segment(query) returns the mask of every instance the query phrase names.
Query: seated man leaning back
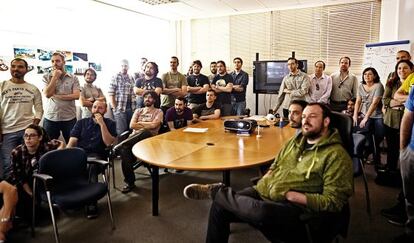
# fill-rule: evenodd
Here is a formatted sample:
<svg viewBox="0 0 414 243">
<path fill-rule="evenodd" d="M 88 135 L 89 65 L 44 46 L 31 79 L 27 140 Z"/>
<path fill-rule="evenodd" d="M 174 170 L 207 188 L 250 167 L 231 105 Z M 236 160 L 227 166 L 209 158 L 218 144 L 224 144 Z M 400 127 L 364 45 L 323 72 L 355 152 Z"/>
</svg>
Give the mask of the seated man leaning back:
<svg viewBox="0 0 414 243">
<path fill-rule="evenodd" d="M 135 176 L 133 166 L 137 159 L 132 152 L 132 147 L 138 142 L 146 138 L 157 135 L 163 120 L 163 113 L 161 109 L 153 107 L 159 95 L 154 91 L 145 91 L 143 94 L 144 103 L 144 107 L 136 109 L 132 117 L 130 124 L 130 128 L 133 129 L 133 132 L 129 138 L 124 141 L 121 147 L 121 153 L 122 166 L 122 170 L 124 177 L 124 182 L 126 183 L 122 189 L 122 193 L 127 193 L 131 191 L 135 186 Z"/>
<path fill-rule="evenodd" d="M 306 235 L 303 224 L 298 217 L 305 212 L 340 212 L 347 202 L 353 191 L 352 161 L 342 145 L 340 136 L 337 130 L 329 127 L 330 121 L 330 110 L 324 104 L 312 103 L 305 107 L 302 116 L 302 131 L 289 140 L 276 157 L 268 172 L 259 180 L 256 186 L 247 188 L 236 193 L 231 188 L 219 183 L 206 185 L 192 184 L 187 186 L 184 190 L 184 196 L 191 199 L 204 199 L 211 198 L 213 202 L 210 211 L 206 242 L 227 242 L 230 231 L 230 222 L 246 222 L 261 231 L 267 239 L 273 242 L 286 241 L 301 242 Z"/>
</svg>

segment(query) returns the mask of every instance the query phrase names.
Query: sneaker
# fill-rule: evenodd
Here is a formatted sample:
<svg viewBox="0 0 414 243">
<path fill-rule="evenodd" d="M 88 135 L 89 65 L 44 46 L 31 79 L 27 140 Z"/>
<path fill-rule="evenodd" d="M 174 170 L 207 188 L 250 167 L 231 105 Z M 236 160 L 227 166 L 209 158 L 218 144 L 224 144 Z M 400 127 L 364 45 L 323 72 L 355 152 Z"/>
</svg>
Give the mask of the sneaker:
<svg viewBox="0 0 414 243">
<path fill-rule="evenodd" d="M 183 193 L 184 197 L 188 199 L 199 200 L 211 199 L 212 197 L 212 191 L 216 191 L 220 188 L 226 186 L 222 183 L 215 183 L 213 184 L 191 184 L 185 187 L 183 191 Z"/>
<path fill-rule="evenodd" d="M 136 187 L 135 184 L 125 184 L 121 190 L 121 192 L 125 194 L 125 193 L 129 193 L 130 192 Z"/>
<path fill-rule="evenodd" d="M 97 205 L 88 205 L 86 208 L 86 216 L 88 219 L 92 219 L 97 218 L 98 214 L 98 210 Z"/>
<path fill-rule="evenodd" d="M 399 203 L 394 206 L 390 208 L 384 209 L 381 210 L 381 215 L 387 218 L 388 219 L 396 221 L 394 220 L 397 219 L 407 219 L 407 217 L 404 205 L 403 205 Z M 396 220 L 399 221 L 404 221 L 402 220 Z"/>
<path fill-rule="evenodd" d="M 392 240 L 392 243 L 410 243 L 414 242 L 414 237 L 411 236 L 411 237 L 405 233 L 403 234 L 402 234 L 396 237 Z"/>
</svg>

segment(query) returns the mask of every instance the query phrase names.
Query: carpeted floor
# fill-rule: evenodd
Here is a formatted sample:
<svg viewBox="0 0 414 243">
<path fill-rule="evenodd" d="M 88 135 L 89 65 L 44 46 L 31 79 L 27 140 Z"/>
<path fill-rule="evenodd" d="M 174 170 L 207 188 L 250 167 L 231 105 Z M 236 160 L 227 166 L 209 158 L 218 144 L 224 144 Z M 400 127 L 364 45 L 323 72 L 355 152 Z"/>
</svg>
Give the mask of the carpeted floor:
<svg viewBox="0 0 414 243">
<path fill-rule="evenodd" d="M 186 200 L 182 194 L 183 187 L 191 183 L 208 183 L 221 181 L 221 172 L 184 172 L 180 174 L 170 173 L 161 176 L 160 183 L 160 214 L 157 218 L 151 215 L 151 181 L 149 177 L 137 174 L 138 179 L 136 182 L 137 188 L 129 194 L 123 194 L 118 190 L 111 190 L 116 228 L 113 232 L 110 228 L 109 216 L 105 199 L 99 200 L 99 218 L 92 220 L 85 219 L 84 210 L 66 214 L 60 213 L 57 221 L 62 242 L 120 242 L 124 243 L 131 242 L 204 242 L 210 201 L 196 201 Z M 366 212 L 365 195 L 362 176 L 355 179 L 355 195 L 350 199 L 351 213 L 351 221 L 347 239 L 340 242 L 390 242 L 393 237 L 403 232 L 403 228 L 396 227 L 389 224 L 379 213 L 382 208 L 393 206 L 399 190 L 394 188 L 379 186 L 374 183 L 375 173 L 372 166 L 367 166 L 372 205 L 372 215 L 370 219 Z M 36 230 L 36 236 L 32 238 L 30 232 L 30 228 L 15 230 L 10 234 L 9 242 L 54 242 L 53 229 L 46 219 Z M 267 242 L 265 238 L 257 231 L 245 224 L 234 224 L 232 228 L 232 234 L 229 242 Z M 232 186 L 237 190 L 250 185 L 250 178 L 257 176 L 257 169 L 246 169 L 231 173 Z M 116 180 L 118 188 L 122 187 L 122 178 L 118 162 Z M 142 173 L 147 171 L 143 168 L 136 170 Z"/>
</svg>

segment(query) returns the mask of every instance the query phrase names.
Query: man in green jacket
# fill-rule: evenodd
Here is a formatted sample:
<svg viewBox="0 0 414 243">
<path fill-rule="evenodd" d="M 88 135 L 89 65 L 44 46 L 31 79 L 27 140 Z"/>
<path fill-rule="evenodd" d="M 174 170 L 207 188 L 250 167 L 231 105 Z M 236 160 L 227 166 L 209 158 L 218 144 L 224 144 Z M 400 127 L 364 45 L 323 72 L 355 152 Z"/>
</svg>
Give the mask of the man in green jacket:
<svg viewBox="0 0 414 243">
<path fill-rule="evenodd" d="M 187 186 L 184 190 L 184 196 L 190 199 L 204 199 L 211 198 L 213 202 L 210 212 L 206 242 L 228 242 L 231 222 L 245 222 L 260 230 L 266 238 L 272 241 L 292 239 L 298 237 L 293 241 L 298 241 L 305 235 L 303 225 L 298 217 L 305 212 L 340 212 L 353 192 L 352 160 L 343 147 L 338 130 L 329 128 L 330 120 L 330 109 L 321 104 L 312 103 L 305 108 L 302 115 L 302 132 L 289 140 L 279 153 L 268 171 L 259 181 L 255 187 L 250 187 L 236 193 L 230 187 L 226 187 L 220 183 L 206 185 L 192 184 Z"/>
</svg>

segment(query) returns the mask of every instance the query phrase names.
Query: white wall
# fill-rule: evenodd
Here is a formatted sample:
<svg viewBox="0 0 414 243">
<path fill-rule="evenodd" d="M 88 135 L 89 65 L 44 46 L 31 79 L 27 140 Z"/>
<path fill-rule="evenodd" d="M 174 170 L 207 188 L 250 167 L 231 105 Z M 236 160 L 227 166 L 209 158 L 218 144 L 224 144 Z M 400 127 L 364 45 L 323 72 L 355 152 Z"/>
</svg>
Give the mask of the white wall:
<svg viewBox="0 0 414 243">
<path fill-rule="evenodd" d="M 382 0 L 381 9 L 380 39 L 381 42 L 387 41 L 404 40 L 410 40 L 411 46 L 411 53 L 414 54 L 414 33 L 412 25 L 413 21 L 414 5 L 414 0 Z"/>
<path fill-rule="evenodd" d="M 97 84 L 106 90 L 111 76 L 120 70 L 120 59 L 129 59 L 131 73 L 138 71 L 138 62 L 140 57 L 144 56 L 158 63 L 161 71 L 169 68 L 169 57 L 174 45 L 175 31 L 171 31 L 170 22 L 115 8 L 92 1 L 78 0 L 65 1 L 61 0 L 0 0 L 0 14 L 2 21 L 0 28 L 0 56 L 6 56 L 8 61 L 13 57 L 13 46 L 17 45 L 31 47 L 37 47 L 55 50 L 64 50 L 88 53 L 90 60 L 102 63 L 102 72 L 98 73 Z M 41 81 L 41 76 L 32 71 L 26 75 L 26 80 L 39 86 Z M 0 80 L 11 78 L 9 72 L 0 72 Z"/>
</svg>

